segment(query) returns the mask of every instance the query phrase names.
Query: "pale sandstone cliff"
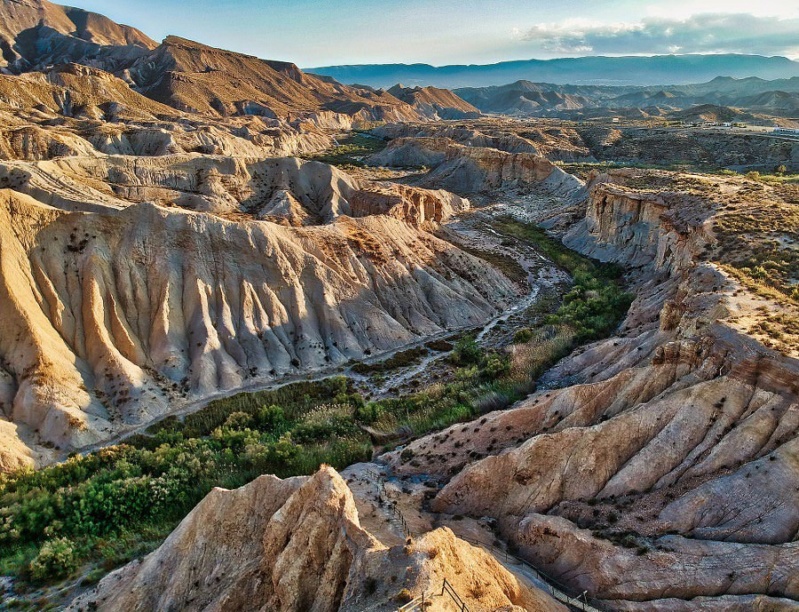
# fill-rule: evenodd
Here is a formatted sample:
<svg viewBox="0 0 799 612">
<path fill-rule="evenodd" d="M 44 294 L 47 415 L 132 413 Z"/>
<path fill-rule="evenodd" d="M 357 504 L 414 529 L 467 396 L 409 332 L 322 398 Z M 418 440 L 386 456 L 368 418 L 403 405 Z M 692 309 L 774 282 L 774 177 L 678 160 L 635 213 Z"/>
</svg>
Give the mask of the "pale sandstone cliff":
<svg viewBox="0 0 799 612">
<path fill-rule="evenodd" d="M 341 174 L 343 193 L 328 181 L 327 198 L 307 202 L 322 207 L 310 212 L 329 219 L 326 225 L 292 228 L 261 221 L 226 221 L 218 217 L 143 204 L 114 209 L 108 202 L 126 203 L 107 195 L 87 213 L 57 210 L 10 189 L 0 192 L 0 247 L 2 251 L 0 365 L 3 369 L 2 410 L 28 444 L 45 440 L 63 451 L 94 443 L 135 424 L 151 420 L 187 400 L 254 381 L 322 368 L 395 348 L 444 330 L 473 325 L 485 320 L 516 293 L 510 282 L 487 264 L 412 226 L 443 214 L 433 193 L 399 190 L 396 194 L 377 192 L 374 212 L 366 194 L 354 205 L 362 214 L 388 212 L 359 218 L 339 216 L 349 202 L 340 196 L 350 188 Z M 3 448 L 4 464 L 22 460 L 16 445 Z"/>
<path fill-rule="evenodd" d="M 714 238 L 710 223 L 715 207 L 688 195 L 638 193 L 600 180 L 593 189 L 585 220 L 566 234 L 567 244 L 603 259 L 634 264 L 637 297 L 617 337 L 596 343 L 564 360 L 542 378 L 543 389 L 511 410 L 489 414 L 474 423 L 458 425 L 409 444 L 410 463 L 398 451 L 385 457 L 396 473 L 410 475 L 424 473 L 451 479 L 432 502 L 434 512 L 496 518 L 500 533 L 528 559 L 578 591 L 586 590 L 614 609 L 695 609 L 672 599 L 698 598 L 696 609 L 789 609 L 799 596 L 799 551 L 794 542 L 799 526 L 799 480 L 797 434 L 799 430 L 799 365 L 724 324 L 731 302 L 742 289 L 714 264 L 700 262 L 700 255 Z"/>
</svg>

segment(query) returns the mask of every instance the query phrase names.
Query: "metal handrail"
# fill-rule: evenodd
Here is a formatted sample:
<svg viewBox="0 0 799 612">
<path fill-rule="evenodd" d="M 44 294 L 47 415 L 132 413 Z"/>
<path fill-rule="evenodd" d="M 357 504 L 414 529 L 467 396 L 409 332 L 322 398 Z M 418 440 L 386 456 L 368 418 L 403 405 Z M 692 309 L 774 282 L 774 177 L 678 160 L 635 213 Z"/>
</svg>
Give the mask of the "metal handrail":
<svg viewBox="0 0 799 612">
<path fill-rule="evenodd" d="M 603 609 L 594 598 L 589 598 L 586 590 L 576 596 L 569 595 L 567 591 L 572 590 L 567 586 L 538 569 L 525 560 L 509 553 L 506 549 L 501 549 L 496 547 L 465 536 L 457 536 L 474 545 L 482 547 L 495 556 L 500 553 L 506 562 L 512 561 L 523 566 L 534 575 L 541 582 L 548 587 L 550 595 L 562 602 L 587 612 L 602 612 Z"/>
<path fill-rule="evenodd" d="M 423 608 L 426 608 L 425 604 L 426 598 L 424 592 L 421 596 L 417 597 L 409 602 L 405 604 L 396 610 L 396 612 L 409 612 L 417 607 L 421 603 Z"/>
<path fill-rule="evenodd" d="M 442 584 L 442 589 L 441 596 L 444 596 L 445 593 L 449 595 L 451 599 L 455 602 L 458 607 L 460 612 L 468 612 L 468 608 L 463 600 L 459 595 L 453 586 L 448 581 L 445 577 Z"/>
</svg>

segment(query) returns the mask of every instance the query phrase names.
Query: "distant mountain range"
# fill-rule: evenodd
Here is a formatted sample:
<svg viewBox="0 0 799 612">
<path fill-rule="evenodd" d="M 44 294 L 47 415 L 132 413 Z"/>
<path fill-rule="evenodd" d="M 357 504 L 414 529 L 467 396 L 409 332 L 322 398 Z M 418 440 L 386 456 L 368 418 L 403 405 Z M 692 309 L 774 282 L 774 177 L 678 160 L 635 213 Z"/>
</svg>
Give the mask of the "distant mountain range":
<svg viewBox="0 0 799 612">
<path fill-rule="evenodd" d="M 413 86 L 432 86 L 448 88 L 479 87 L 505 84 L 521 80 L 559 84 L 620 85 L 677 85 L 709 81 L 719 76 L 742 78 L 781 79 L 799 76 L 799 63 L 783 57 L 735 54 L 666 55 L 646 57 L 605 57 L 601 56 L 544 60 L 511 61 L 487 65 L 453 65 L 437 67 L 425 64 L 384 64 L 350 65 L 309 68 L 308 72 L 332 77 L 343 83 L 355 83 L 386 89 L 397 83 Z"/>
<path fill-rule="evenodd" d="M 761 115 L 764 120 L 768 117 L 796 118 L 799 114 L 799 78 L 767 80 L 755 77 L 741 78 L 717 77 L 709 82 L 689 85 L 650 86 L 563 85 L 548 83 L 535 83 L 523 80 L 504 85 L 473 88 L 459 88 L 454 91 L 460 98 L 483 112 L 508 115 L 571 118 L 586 118 L 610 113 L 630 117 L 658 116 L 695 107 L 702 109 L 702 113 L 730 117 L 723 120 L 757 120 L 757 116 L 743 116 L 738 112 L 742 110 Z"/>
</svg>

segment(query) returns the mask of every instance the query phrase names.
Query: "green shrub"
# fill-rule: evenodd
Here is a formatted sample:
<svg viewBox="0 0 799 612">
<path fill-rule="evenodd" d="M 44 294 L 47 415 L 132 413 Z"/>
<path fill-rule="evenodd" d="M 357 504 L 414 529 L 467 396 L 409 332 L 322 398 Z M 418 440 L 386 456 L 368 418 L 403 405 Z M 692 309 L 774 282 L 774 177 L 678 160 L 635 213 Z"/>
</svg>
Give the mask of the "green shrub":
<svg viewBox="0 0 799 612">
<path fill-rule="evenodd" d="M 451 363 L 460 366 L 477 365 L 481 362 L 483 355 L 482 349 L 477 342 L 474 336 L 469 335 L 460 339 L 456 344 L 449 358 Z"/>
<path fill-rule="evenodd" d="M 43 544 L 38 554 L 30 563 L 31 576 L 36 580 L 43 581 L 66 577 L 78 568 L 78 559 L 71 541 L 65 538 L 57 538 L 48 541 Z"/>
<path fill-rule="evenodd" d="M 380 403 L 370 402 L 356 408 L 355 415 L 356 419 L 360 422 L 368 424 L 371 424 L 377 421 L 383 414 L 383 409 Z"/>
<path fill-rule="evenodd" d="M 486 380 L 494 380 L 498 379 L 506 374 L 510 371 L 510 362 L 506 355 L 502 355 L 495 353 L 491 353 L 486 358 L 481 373 L 482 378 Z"/>
<path fill-rule="evenodd" d="M 234 412 L 229 415 L 224 424 L 224 427 L 231 430 L 236 430 L 240 431 L 249 428 L 253 421 L 253 417 L 249 413 L 238 411 L 240 412 Z"/>
<path fill-rule="evenodd" d="M 528 342 L 532 339 L 533 335 L 533 331 L 529 328 L 523 328 L 515 332 L 513 339 L 514 344 L 523 344 Z"/>
</svg>

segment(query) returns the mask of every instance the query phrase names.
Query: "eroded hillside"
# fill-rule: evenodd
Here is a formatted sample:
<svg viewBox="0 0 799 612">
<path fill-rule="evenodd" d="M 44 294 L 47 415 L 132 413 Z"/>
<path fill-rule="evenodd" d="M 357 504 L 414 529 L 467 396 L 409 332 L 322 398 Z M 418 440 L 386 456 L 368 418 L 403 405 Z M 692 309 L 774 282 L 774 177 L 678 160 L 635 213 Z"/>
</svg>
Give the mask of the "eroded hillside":
<svg viewBox="0 0 799 612">
<path fill-rule="evenodd" d="M 696 130 L 665 125 L 488 119 L 452 92 L 430 88 L 348 86 L 301 71 L 292 63 L 262 60 L 170 36 L 161 44 L 101 16 L 36 0 L 2 0 L 0 106 L 0 473 L 0 594 L 14 605 L 83 609 L 316 610 L 470 609 L 787 610 L 799 606 L 799 250 L 795 141 L 773 135 Z M 579 111 L 611 89 L 549 91 L 530 83 L 474 94 L 475 105 L 529 114 Z M 629 90 L 630 116 L 651 117 L 642 105 L 669 106 L 674 91 Z M 760 108 L 789 103 L 753 92 Z M 690 113 L 724 118 L 722 107 L 707 106 Z M 774 175 L 733 172 L 758 167 Z"/>
<path fill-rule="evenodd" d="M 571 355 L 542 378 L 543 389 L 518 406 L 413 442 L 405 450 L 385 456 L 398 475 L 437 475 L 444 484 L 429 507 L 438 516 L 493 517 L 498 534 L 529 561 L 614 609 L 737 609 L 754 605 L 753 594 L 772 597 L 767 605 L 787 609 L 797 597 L 796 501 L 797 366 L 795 337 L 779 323 L 796 320 L 796 301 L 778 290 L 784 281 L 777 273 L 765 280 L 741 263 L 733 242 L 752 256 L 770 247 L 777 232 L 788 245 L 796 238 L 789 225 L 773 225 L 767 233 L 718 233 L 736 219 L 749 219 L 765 197 L 776 198 L 779 191 L 746 180 L 628 171 L 595 180 L 585 219 L 567 230 L 564 242 L 599 259 L 623 262 L 637 270 L 637 297 L 617 336 Z M 762 344 L 764 327 L 775 330 L 767 343 L 781 342 L 779 353 Z M 790 199 L 773 205 L 788 215 L 795 205 Z"/>
<path fill-rule="evenodd" d="M 410 535 L 403 553 L 413 559 L 435 539 L 458 538 L 457 550 L 474 541 L 501 560 L 520 558 L 544 573 L 560 598 L 585 593 L 594 609 L 644 610 L 657 609 L 792 609 L 799 597 L 796 496 L 799 474 L 796 464 L 797 403 L 795 338 L 785 330 L 779 344 L 769 349 L 760 335 L 764 322 L 795 320 L 795 298 L 789 290 L 792 268 L 769 267 L 777 273 L 765 280 L 740 255 L 735 245 L 753 255 L 774 244 L 774 229 L 731 234 L 731 224 L 749 222 L 767 195 L 770 209 L 785 216 L 779 230 L 783 245 L 795 239 L 790 222 L 792 187 L 764 185 L 748 179 L 633 170 L 593 176 L 582 217 L 573 222 L 575 204 L 561 199 L 565 216 L 552 207 L 552 193 L 532 191 L 525 198 L 513 184 L 514 202 L 498 202 L 495 213 L 556 224 L 566 245 L 599 259 L 624 263 L 637 297 L 613 337 L 579 348 L 538 379 L 539 390 L 517 404 L 424 436 L 343 473 L 364 527 L 376 539 L 362 545 L 353 535 L 347 546 L 354 559 L 341 567 L 334 553 L 320 573 L 353 571 L 364 549 L 398 546 Z M 463 582 L 464 559 L 453 552 L 442 558 L 450 562 L 420 579 L 409 569 L 401 585 L 385 578 L 394 574 L 378 558 L 349 577 L 333 609 L 365 609 L 366 599 L 350 599 L 349 588 L 375 596 L 378 608 L 399 597 L 436 596 L 444 579 L 476 606 L 498 607 L 491 577 L 478 589 Z M 144 571 L 170 556 L 178 538 L 186 539 L 180 549 L 201 545 L 191 526 L 194 515 L 213 505 L 221 493 L 213 493 L 158 551 L 103 581 L 90 598 L 109 607 L 124 592 L 133 606 L 154 598 L 230 597 L 226 589 L 176 591 L 172 586 L 152 587 Z M 282 596 L 275 568 L 289 571 L 280 554 L 269 549 L 271 527 L 266 527 L 263 550 L 252 552 L 265 579 L 246 579 L 247 585 L 266 584 L 257 601 L 272 601 L 279 609 L 293 609 L 292 596 L 318 597 L 298 586 Z M 556 602 L 519 603 L 517 591 L 502 590 L 504 598 L 530 609 L 550 609 Z M 297 549 L 296 560 L 323 540 L 324 529 Z M 516 340 L 511 353 L 534 348 L 540 337 Z M 756 330 L 740 320 L 748 312 L 765 318 Z M 518 571 L 515 578 L 528 588 L 543 584 Z M 374 591 L 359 582 L 364 576 L 376 576 L 379 585 Z M 272 516 L 284 528 L 283 509 Z M 399 562 L 413 569 L 416 560 Z M 433 606 L 448 605 L 433 597 Z"/>
</svg>

